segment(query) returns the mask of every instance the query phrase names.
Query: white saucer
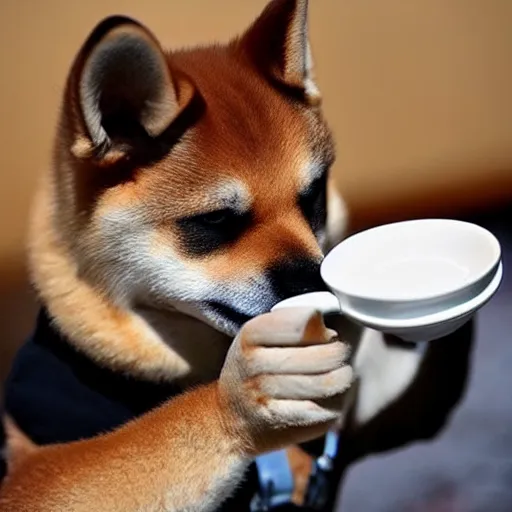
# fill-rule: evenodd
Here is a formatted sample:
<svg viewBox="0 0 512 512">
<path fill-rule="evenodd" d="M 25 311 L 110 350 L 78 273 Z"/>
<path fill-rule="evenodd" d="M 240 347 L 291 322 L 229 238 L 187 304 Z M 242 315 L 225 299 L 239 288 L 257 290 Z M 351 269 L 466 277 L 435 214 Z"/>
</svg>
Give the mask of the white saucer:
<svg viewBox="0 0 512 512">
<path fill-rule="evenodd" d="M 343 314 L 357 323 L 376 330 L 394 335 L 406 341 L 428 341 L 441 338 L 454 332 L 471 318 L 475 313 L 491 299 L 498 289 L 503 275 L 503 267 L 501 262 L 491 283 L 479 294 L 466 302 L 437 313 L 424 315 L 413 318 L 399 319 L 380 318 L 375 316 L 368 315 L 346 308 L 342 310 L 336 296 L 329 292 L 314 292 L 292 297 L 280 302 L 273 307 L 272 311 L 293 307 L 310 307 L 321 311 L 324 315 L 335 314 Z"/>
<path fill-rule="evenodd" d="M 441 338 L 454 332 L 463 325 L 482 307 L 492 298 L 497 291 L 501 282 L 503 274 L 503 267 L 501 262 L 495 275 L 489 284 L 480 294 L 465 302 L 442 311 L 412 318 L 398 319 L 381 318 L 361 313 L 350 309 L 344 308 L 342 313 L 357 323 L 376 330 L 394 335 L 406 341 L 428 341 Z"/>
</svg>

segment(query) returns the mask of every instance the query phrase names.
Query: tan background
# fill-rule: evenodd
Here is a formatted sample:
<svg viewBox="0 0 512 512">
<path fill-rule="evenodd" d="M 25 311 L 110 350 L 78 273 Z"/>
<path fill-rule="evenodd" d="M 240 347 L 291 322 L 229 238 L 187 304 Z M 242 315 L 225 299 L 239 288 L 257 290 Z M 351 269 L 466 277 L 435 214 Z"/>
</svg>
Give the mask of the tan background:
<svg viewBox="0 0 512 512">
<path fill-rule="evenodd" d="M 412 215 L 456 214 L 463 209 L 480 207 L 512 198 L 512 0 L 311 0 L 311 35 L 319 82 L 325 96 L 325 108 L 338 142 L 339 158 L 334 171 L 352 210 L 356 227 Z M 62 84 L 72 57 L 88 33 L 102 16 L 117 13 L 132 15 L 147 24 L 168 47 L 225 39 L 243 29 L 265 4 L 265 0 L 124 0 L 1 0 L 0 5 L 0 144 L 0 216 L 2 220 L 0 232 L 0 373 L 13 349 L 10 341 L 19 339 L 30 328 L 31 308 L 23 268 L 23 243 L 27 210 L 37 172 L 47 164 Z"/>
</svg>

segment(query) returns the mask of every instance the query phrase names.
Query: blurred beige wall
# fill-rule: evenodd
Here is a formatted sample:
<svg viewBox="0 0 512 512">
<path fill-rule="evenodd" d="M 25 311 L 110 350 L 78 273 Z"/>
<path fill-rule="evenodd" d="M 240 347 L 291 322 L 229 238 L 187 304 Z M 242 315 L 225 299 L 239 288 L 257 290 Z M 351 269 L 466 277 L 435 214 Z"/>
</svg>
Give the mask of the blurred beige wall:
<svg viewBox="0 0 512 512">
<path fill-rule="evenodd" d="M 340 149 L 335 171 L 339 183 L 359 225 L 406 215 L 454 214 L 461 209 L 512 198 L 512 0 L 311 0 L 311 35 L 319 82 L 324 94 L 326 111 Z M 150 27 L 167 47 L 226 39 L 241 31 L 262 8 L 266 0 L 84 0 L 1 0 L 0 5 L 0 139 L 1 143 L 0 162 L 0 301 L 3 306 L 0 336 L 11 338 L 25 332 L 32 310 L 26 306 L 22 253 L 27 211 L 37 172 L 47 164 L 61 90 L 70 61 L 88 33 L 102 16 L 117 13 L 132 15 Z M 0 359 L 8 359 L 8 349 L 0 347 Z"/>
</svg>

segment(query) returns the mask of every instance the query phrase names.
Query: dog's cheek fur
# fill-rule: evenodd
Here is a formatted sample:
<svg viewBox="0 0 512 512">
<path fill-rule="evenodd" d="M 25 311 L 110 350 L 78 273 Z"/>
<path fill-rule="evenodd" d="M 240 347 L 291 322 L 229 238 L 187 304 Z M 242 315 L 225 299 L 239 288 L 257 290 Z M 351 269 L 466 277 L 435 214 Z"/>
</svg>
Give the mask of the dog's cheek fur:
<svg viewBox="0 0 512 512">
<path fill-rule="evenodd" d="M 87 354 L 95 361 L 103 365 L 107 364 L 114 370 L 152 379 L 172 379 L 191 371 L 188 363 L 167 347 L 159 334 L 139 316 L 113 302 L 100 290 L 83 277 L 81 262 L 77 262 L 73 254 L 73 248 L 63 240 L 63 231 L 56 228 L 56 223 L 62 218 L 56 204 L 52 199 L 56 194 L 51 180 L 43 179 L 33 206 L 29 250 L 31 277 L 38 294 L 57 326 L 72 344 Z"/>
<path fill-rule="evenodd" d="M 209 264 L 202 260 L 184 259 L 177 248 L 178 242 L 170 230 L 157 229 L 138 208 L 102 210 L 90 229 L 85 232 L 80 243 L 80 250 L 82 271 L 90 282 L 95 284 L 112 302 L 126 309 L 137 307 L 158 309 L 170 312 L 176 310 L 196 318 L 227 334 L 234 335 L 239 327 L 232 325 L 208 306 L 208 302 L 226 303 L 252 316 L 265 312 L 274 304 L 271 285 L 263 274 L 256 272 L 248 274 L 244 280 L 241 274 L 239 279 L 214 279 L 210 272 L 203 271 Z"/>
<path fill-rule="evenodd" d="M 202 301 L 214 286 L 198 268 L 186 264 L 175 249 L 171 235 L 163 238 L 149 221 L 140 207 L 130 209 L 111 209 L 100 214 L 85 235 L 81 244 L 80 253 L 88 279 L 97 284 L 112 300 L 128 308 L 136 304 L 163 304 L 183 301 L 188 302 Z"/>
</svg>

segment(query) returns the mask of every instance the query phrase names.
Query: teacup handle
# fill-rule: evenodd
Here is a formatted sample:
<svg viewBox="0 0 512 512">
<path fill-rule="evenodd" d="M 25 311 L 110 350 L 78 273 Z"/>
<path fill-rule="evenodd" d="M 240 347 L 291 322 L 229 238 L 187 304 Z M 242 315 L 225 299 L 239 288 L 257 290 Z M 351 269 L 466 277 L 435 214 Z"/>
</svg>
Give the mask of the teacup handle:
<svg viewBox="0 0 512 512">
<path fill-rule="evenodd" d="M 335 295 L 326 291 L 324 292 L 316 292 L 308 293 L 289 298 L 282 301 L 272 307 L 271 311 L 293 307 L 304 307 L 313 308 L 319 310 L 324 316 L 334 314 L 340 314 L 341 310 L 339 302 Z"/>
</svg>

